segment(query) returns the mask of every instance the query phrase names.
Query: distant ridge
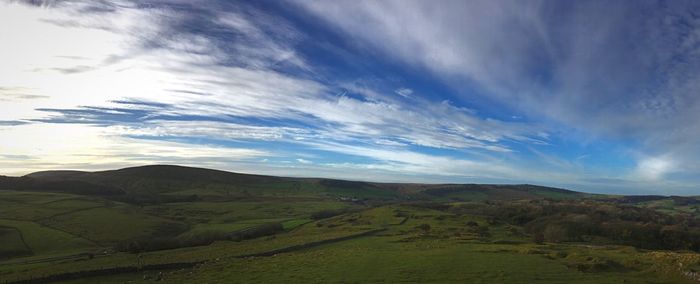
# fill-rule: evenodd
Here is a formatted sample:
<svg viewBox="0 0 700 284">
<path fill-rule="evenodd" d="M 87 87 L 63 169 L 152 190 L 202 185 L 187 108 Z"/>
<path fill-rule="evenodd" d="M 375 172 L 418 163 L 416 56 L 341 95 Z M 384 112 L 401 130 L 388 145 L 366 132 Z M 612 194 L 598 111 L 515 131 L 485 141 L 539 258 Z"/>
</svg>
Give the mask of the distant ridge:
<svg viewBox="0 0 700 284">
<path fill-rule="evenodd" d="M 56 170 L 35 172 L 21 177 L 7 177 L 0 179 L 0 190 L 52 191 L 88 195 L 108 195 L 153 196 L 162 196 L 195 195 L 199 198 L 213 199 L 222 198 L 280 197 L 335 198 L 344 197 L 367 200 L 390 200 L 397 199 L 447 201 L 538 199 L 544 198 L 559 199 L 581 198 L 592 195 L 564 189 L 526 184 L 432 184 L 410 183 L 385 183 L 319 178 L 296 178 L 237 173 L 219 170 L 173 165 L 149 165 L 112 170 L 90 172 L 84 171 Z"/>
<path fill-rule="evenodd" d="M 86 171 L 68 170 L 49 170 L 47 171 L 42 171 L 31 173 L 24 176 L 26 177 L 42 179 L 50 179 L 55 177 L 59 178 L 63 178 L 74 177 L 80 175 L 90 173 Z"/>
</svg>

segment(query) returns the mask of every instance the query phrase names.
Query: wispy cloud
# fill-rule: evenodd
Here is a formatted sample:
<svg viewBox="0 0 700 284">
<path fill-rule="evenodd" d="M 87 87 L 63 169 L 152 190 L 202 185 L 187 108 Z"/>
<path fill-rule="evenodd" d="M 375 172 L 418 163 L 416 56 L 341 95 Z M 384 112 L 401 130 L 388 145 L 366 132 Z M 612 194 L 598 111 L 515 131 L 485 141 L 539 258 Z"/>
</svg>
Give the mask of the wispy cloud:
<svg viewBox="0 0 700 284">
<path fill-rule="evenodd" d="M 40 169 L 60 169 L 64 168 L 85 170 L 104 169 L 137 165 L 162 163 L 224 168 L 231 168 L 232 164 L 270 155 L 270 153 L 261 150 L 202 144 L 197 145 L 165 141 L 137 139 L 107 134 L 99 127 L 70 124 L 55 125 L 49 124 L 30 124 L 0 129 L 5 137 L 12 137 L 12 139 L 1 139 L 0 146 L 4 158 L 0 160 L 0 166 L 3 170 L 3 174 L 21 174 Z"/>
<path fill-rule="evenodd" d="M 394 92 L 403 97 L 409 97 L 413 92 L 414 91 L 408 88 L 399 88 Z"/>
<path fill-rule="evenodd" d="M 117 42 L 99 53 L 82 54 L 80 49 L 69 47 L 57 53 L 46 50 L 37 50 L 53 60 L 37 61 L 32 71 L 19 69 L 15 71 L 33 73 L 37 70 L 52 70 L 60 72 L 41 71 L 49 75 L 35 92 L 58 102 L 57 107 L 44 107 L 32 104 L 33 109 L 14 115 L 34 122 L 109 126 L 100 130 L 111 137 L 171 138 L 188 139 L 189 143 L 202 139 L 291 142 L 306 146 L 308 150 L 325 150 L 342 153 L 339 149 L 317 148 L 305 141 L 324 141 L 341 144 L 370 143 L 384 147 L 404 147 L 410 145 L 425 147 L 503 152 L 513 151 L 501 141 L 524 141 L 532 139 L 532 131 L 542 131 L 528 125 L 480 118 L 470 111 L 443 101 L 432 102 L 423 98 L 409 96 L 413 91 L 402 86 L 397 92 L 410 100 L 401 102 L 394 100 L 391 93 L 366 89 L 348 89 L 345 81 L 316 81 L 309 75 L 316 72 L 295 50 L 295 46 L 305 36 L 283 19 L 243 5 L 218 9 L 214 7 L 197 8 L 189 12 L 164 4 L 153 7 L 134 5 L 127 2 L 101 7 L 104 3 L 72 5 L 68 3 L 56 4 L 53 10 L 39 10 L 16 6 L 10 7 L 33 16 L 38 29 L 57 29 L 67 38 L 94 33 L 98 34 L 96 43 Z M 29 74 L 26 80 L 10 80 L 15 85 L 37 87 L 27 79 L 37 80 L 36 74 Z M 352 96 L 337 95 L 338 91 L 352 92 Z M 140 19 L 144 14 L 149 16 L 147 22 Z M 68 78 L 60 83 L 52 78 Z M 203 29 L 184 29 L 184 25 Z M 287 68 L 297 68 L 295 74 Z"/>
<path fill-rule="evenodd" d="M 700 103 L 698 78 L 700 74 L 699 22 L 696 15 L 700 8 L 696 1 L 678 1 L 668 5 L 646 2 L 635 5 L 625 2 L 612 3 L 597 1 L 570 3 L 551 1 L 528 2 L 520 1 L 442 1 L 438 4 L 421 1 L 296 1 L 302 9 L 340 29 L 349 37 L 361 40 L 375 49 L 410 66 L 426 69 L 457 89 L 472 81 L 481 91 L 462 93 L 465 99 L 490 104 L 495 101 L 522 111 L 526 115 L 552 121 L 548 128 L 565 127 L 566 131 L 573 129 L 592 139 L 615 139 L 636 151 L 672 156 L 674 161 L 682 165 L 667 171 L 677 171 L 694 167 L 700 155 L 700 149 L 694 141 L 700 139 L 697 125 L 689 122 L 698 120 Z M 638 164 L 647 164 L 643 158 Z"/>
<path fill-rule="evenodd" d="M 0 25 L 0 67 L 0 134 L 6 138 L 0 153 L 7 156 L 0 169 L 14 172 L 56 166 L 59 161 L 76 168 L 119 166 L 158 162 L 184 163 L 228 169 L 253 169 L 263 173 L 328 176 L 431 181 L 478 180 L 599 185 L 592 180 L 632 180 L 640 172 L 658 183 L 684 172 L 683 182 L 693 181 L 691 174 L 699 171 L 698 126 L 687 122 L 699 119 L 698 89 L 697 20 L 674 4 L 645 18 L 637 15 L 652 8 L 645 4 L 627 12 L 625 4 L 577 3 L 572 6 L 551 2 L 442 1 L 438 4 L 418 1 L 299 1 L 282 9 L 263 9 L 264 4 L 221 1 L 189 2 L 156 1 L 146 4 L 128 1 L 46 1 L 41 8 L 12 2 L 0 4 Z M 609 176 L 590 169 L 595 158 L 610 153 L 596 153 L 596 139 L 621 141 L 635 160 Z M 57 148 L 34 140 L 55 135 L 62 137 L 61 143 L 83 148 Z M 560 150 L 568 143 L 593 146 L 578 153 Z M 644 157 L 662 157 L 674 166 L 665 166 Z M 638 31 L 626 30 L 627 26 L 641 27 Z M 11 28 L 22 25 L 24 33 Z M 287 13 L 305 13 L 291 18 Z M 638 46 L 639 41 L 655 44 Z"/>
</svg>

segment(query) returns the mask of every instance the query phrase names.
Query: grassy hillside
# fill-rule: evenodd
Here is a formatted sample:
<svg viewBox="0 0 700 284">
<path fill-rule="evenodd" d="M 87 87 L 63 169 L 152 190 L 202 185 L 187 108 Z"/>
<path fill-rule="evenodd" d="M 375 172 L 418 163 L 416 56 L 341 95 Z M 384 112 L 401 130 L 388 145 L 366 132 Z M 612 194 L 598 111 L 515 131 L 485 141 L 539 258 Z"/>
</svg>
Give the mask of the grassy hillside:
<svg viewBox="0 0 700 284">
<path fill-rule="evenodd" d="M 419 205 L 390 205 L 365 209 L 311 222 L 288 231 L 244 241 L 221 241 L 205 246 L 144 252 L 138 254 L 114 253 L 89 258 L 28 263 L 6 263 L 0 266 L 0 274 L 7 280 L 26 279 L 35 275 L 95 275 L 74 280 L 69 283 L 96 283 L 150 282 L 163 279 L 177 283 L 268 283 L 291 282 L 298 283 L 319 282 L 415 282 L 562 283 L 689 283 L 693 280 L 688 277 L 700 260 L 697 253 L 646 251 L 623 245 L 588 245 L 580 243 L 547 241 L 534 243 L 524 227 L 513 225 L 491 217 L 461 212 L 464 205 L 432 209 Z"/>
<path fill-rule="evenodd" d="M 373 282 L 570 283 L 686 283 L 700 279 L 700 226 L 698 200 L 693 197 L 631 196 L 598 196 L 561 189 L 529 185 L 440 184 L 400 184 L 262 176 L 174 166 L 147 166 L 100 172 L 59 171 L 40 172 L 21 177 L 0 177 L 0 283 L 33 280 L 41 282 L 94 283 L 150 282 L 163 279 L 180 283 Z"/>
<path fill-rule="evenodd" d="M 148 203 L 186 201 L 190 199 L 213 200 L 226 200 L 245 199 L 253 197 L 277 197 L 342 198 L 361 200 L 439 200 L 443 201 L 490 200 L 506 200 L 544 198 L 566 199 L 582 197 L 584 194 L 568 190 L 530 185 L 500 185 L 454 184 L 437 185 L 423 184 L 393 184 L 324 179 L 289 178 L 235 173 L 207 169 L 162 165 L 157 165 L 96 172 L 64 171 L 45 171 L 30 174 L 20 178 L 0 177 L 0 189 L 71 193 L 75 194 L 111 196 L 116 200 L 133 203 Z"/>
</svg>

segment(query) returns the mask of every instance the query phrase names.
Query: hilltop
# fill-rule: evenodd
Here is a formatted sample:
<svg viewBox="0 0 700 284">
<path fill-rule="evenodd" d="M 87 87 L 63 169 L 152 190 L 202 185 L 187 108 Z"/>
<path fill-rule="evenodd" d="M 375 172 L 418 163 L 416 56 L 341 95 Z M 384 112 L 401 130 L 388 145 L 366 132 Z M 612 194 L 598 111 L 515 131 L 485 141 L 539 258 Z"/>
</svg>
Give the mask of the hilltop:
<svg viewBox="0 0 700 284">
<path fill-rule="evenodd" d="M 564 189 L 524 184 L 516 185 L 481 184 L 426 184 L 404 183 L 381 183 L 319 178 L 295 178 L 245 174 L 209 169 L 167 165 L 153 165 L 112 170 L 92 172 L 78 171 L 44 171 L 32 173 L 21 177 L 8 177 L 0 178 L 0 189 L 59 192 L 86 195 L 131 197 L 143 200 L 166 196 L 173 197 L 194 196 L 206 200 L 219 200 L 235 198 L 268 197 L 294 197 L 337 198 L 344 197 L 359 200 L 428 200 L 445 201 L 534 199 L 549 198 L 560 199 L 584 197 L 591 195 Z"/>
</svg>

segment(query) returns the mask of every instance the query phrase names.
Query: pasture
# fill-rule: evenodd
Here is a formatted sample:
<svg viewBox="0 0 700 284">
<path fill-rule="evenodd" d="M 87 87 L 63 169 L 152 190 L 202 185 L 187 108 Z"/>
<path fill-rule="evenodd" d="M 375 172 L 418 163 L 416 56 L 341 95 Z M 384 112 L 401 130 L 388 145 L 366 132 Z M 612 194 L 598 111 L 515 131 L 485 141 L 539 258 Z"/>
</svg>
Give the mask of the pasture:
<svg viewBox="0 0 700 284">
<path fill-rule="evenodd" d="M 54 172 L 37 174 L 43 180 L 20 186 L 18 190 L 0 189 L 0 283 L 30 281 L 76 283 L 149 283 L 160 280 L 175 283 L 236 283 L 381 282 L 502 283 L 691 283 L 700 279 L 699 229 L 693 198 L 594 196 L 564 190 L 525 185 L 408 185 L 249 176 L 197 170 L 187 175 L 186 168 L 170 173 L 159 167 L 148 173 L 158 176 L 119 172 L 96 173 Z M 75 190 L 64 185 L 79 185 L 88 182 L 115 182 L 121 187 L 103 183 L 95 184 L 91 189 L 109 188 L 109 195 L 95 195 L 95 191 Z M 49 183 L 67 176 L 86 178 L 78 182 L 61 182 L 59 187 Z M 47 182 L 51 191 L 45 192 L 43 182 Z"/>
</svg>

